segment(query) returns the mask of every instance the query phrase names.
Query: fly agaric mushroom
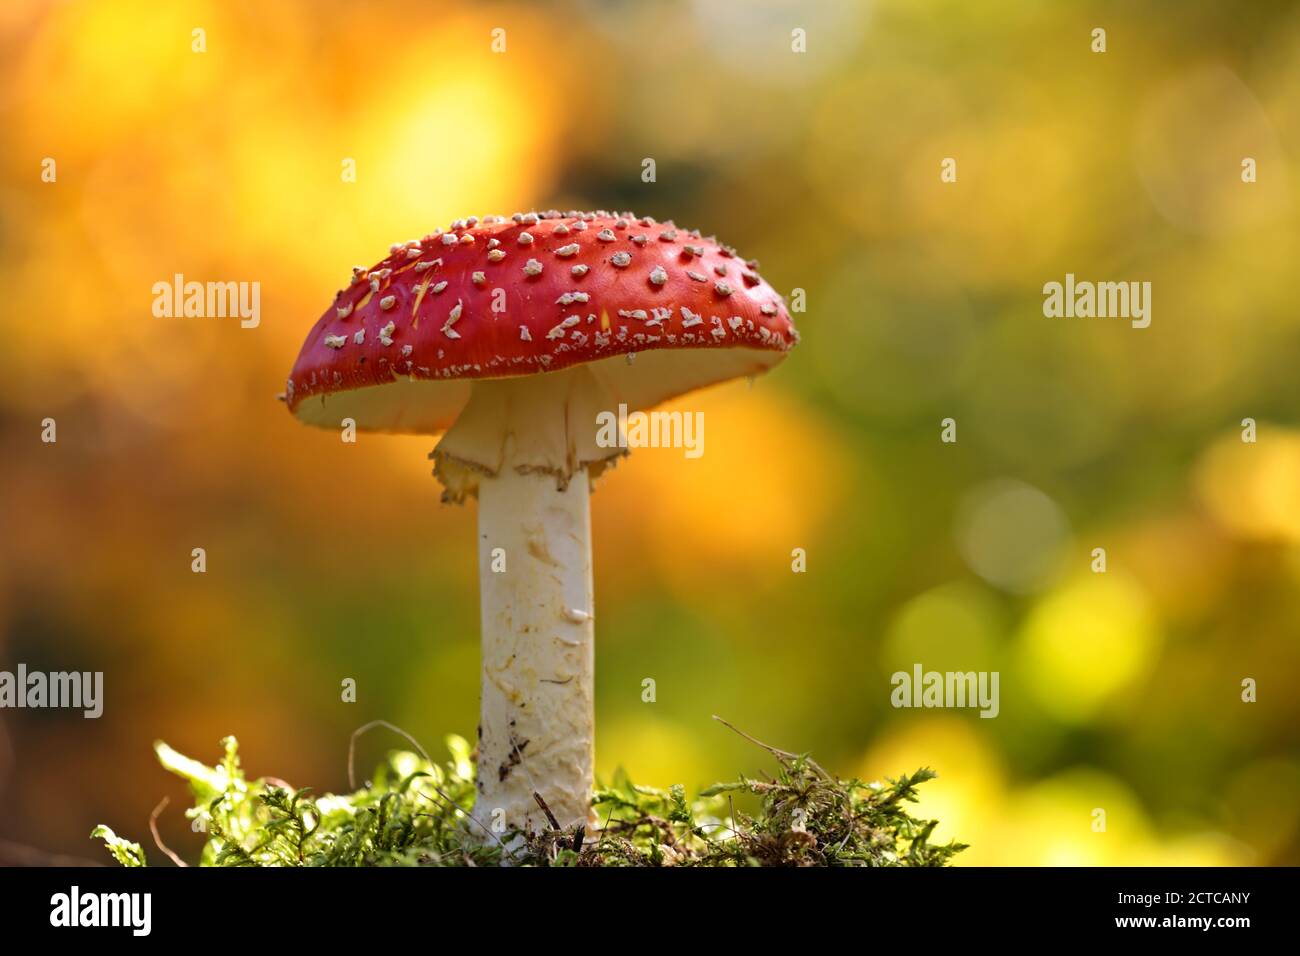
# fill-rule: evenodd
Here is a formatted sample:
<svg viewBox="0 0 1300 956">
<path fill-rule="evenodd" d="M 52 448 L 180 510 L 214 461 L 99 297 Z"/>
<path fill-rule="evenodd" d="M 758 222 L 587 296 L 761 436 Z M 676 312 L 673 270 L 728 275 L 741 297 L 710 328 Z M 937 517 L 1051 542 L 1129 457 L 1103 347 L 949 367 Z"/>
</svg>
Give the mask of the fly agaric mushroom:
<svg viewBox="0 0 1300 956">
<path fill-rule="evenodd" d="M 624 450 L 597 442 L 599 416 L 622 405 L 635 412 L 701 387 L 767 371 L 799 340 L 781 296 L 728 247 L 689 231 L 626 214 L 553 212 L 457 221 L 448 229 L 396 246 L 376 267 L 360 269 L 309 333 L 288 380 L 285 400 L 290 411 L 307 424 L 333 428 L 349 417 L 360 430 L 444 435 L 431 454 L 446 502 L 477 495 L 482 644 L 476 820 L 487 825 L 503 817 L 509 826 L 535 832 L 548 824 L 536 792 L 562 827 L 590 823 L 593 770 L 593 596 L 589 504 L 590 482 Z"/>
</svg>

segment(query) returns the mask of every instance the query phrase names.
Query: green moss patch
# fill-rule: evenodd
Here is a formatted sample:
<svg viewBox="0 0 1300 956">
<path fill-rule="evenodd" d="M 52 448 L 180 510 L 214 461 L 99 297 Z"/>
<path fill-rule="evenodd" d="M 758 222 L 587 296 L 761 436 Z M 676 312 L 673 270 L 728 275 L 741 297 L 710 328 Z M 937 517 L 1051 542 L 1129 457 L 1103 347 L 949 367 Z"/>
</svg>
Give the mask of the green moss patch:
<svg viewBox="0 0 1300 956">
<path fill-rule="evenodd" d="M 509 830 L 497 833 L 471 819 L 475 769 L 470 746 L 462 737 L 446 737 L 449 760 L 435 764 L 422 749 L 391 751 L 367 783 L 349 794 L 316 796 L 309 788 L 295 789 L 270 777 L 248 782 L 241 768 L 235 738 L 225 737 L 223 758 L 213 767 L 191 759 L 160 742 L 154 746 L 162 766 L 188 781 L 195 803 L 186 813 L 196 830 L 207 835 L 199 866 L 943 866 L 966 845 L 953 842 L 941 845 L 929 842 L 937 821 L 917 819 L 908 812 L 918 786 L 936 775 L 928 768 L 882 783 L 838 779 L 805 754 L 793 754 L 753 741 L 772 757 L 776 772 L 707 787 L 692 801 L 679 784 L 663 789 L 634 784 L 623 772 L 593 794 L 593 807 L 600 824 L 595 828 L 549 829 L 536 835 Z M 123 866 L 147 866 L 145 850 L 102 826 L 93 832 Z M 759 807 L 752 815 L 734 808 L 737 795 Z M 184 862 L 158 841 L 160 850 L 182 866 Z"/>
</svg>

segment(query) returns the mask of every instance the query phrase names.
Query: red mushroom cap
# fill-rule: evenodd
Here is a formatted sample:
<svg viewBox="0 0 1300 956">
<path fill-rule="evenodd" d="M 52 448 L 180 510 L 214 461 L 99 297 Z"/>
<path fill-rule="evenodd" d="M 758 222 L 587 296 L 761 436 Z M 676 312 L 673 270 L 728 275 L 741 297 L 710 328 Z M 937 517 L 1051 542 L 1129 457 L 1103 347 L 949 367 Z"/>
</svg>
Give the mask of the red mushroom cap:
<svg viewBox="0 0 1300 956">
<path fill-rule="evenodd" d="M 343 417 L 353 417 L 358 427 L 383 431 L 431 433 L 448 428 L 465 402 L 470 380 L 547 373 L 587 362 L 614 398 L 634 409 L 649 407 L 699 387 L 768 370 L 799 340 L 782 297 L 730 248 L 665 222 L 603 212 L 553 212 L 460 221 L 423 239 L 393 246 L 388 257 L 370 269 L 355 268 L 353 280 L 311 329 L 289 377 L 285 398 L 290 411 L 307 423 L 335 427 Z"/>
</svg>

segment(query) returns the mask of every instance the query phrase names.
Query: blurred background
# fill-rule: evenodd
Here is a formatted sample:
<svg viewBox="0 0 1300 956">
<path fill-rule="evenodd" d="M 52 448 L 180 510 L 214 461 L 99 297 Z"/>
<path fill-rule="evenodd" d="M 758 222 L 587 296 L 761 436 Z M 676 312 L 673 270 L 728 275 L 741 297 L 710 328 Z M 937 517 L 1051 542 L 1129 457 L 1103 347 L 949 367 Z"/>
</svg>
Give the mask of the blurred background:
<svg viewBox="0 0 1300 956">
<path fill-rule="evenodd" d="M 709 719 L 718 713 L 760 739 L 869 780 L 934 765 L 920 809 L 969 844 L 961 864 L 1300 864 L 1300 301 L 1296 298 L 1300 11 L 1284 3 L 819 2 L 641 2 L 5 2 L 0 8 L 0 280 L 7 295 L 0 352 L 0 670 L 103 670 L 107 702 L 99 721 L 61 710 L 0 710 L 0 858 L 53 852 L 107 861 L 86 836 L 98 821 L 147 844 L 149 811 L 167 794 L 163 838 L 191 858 L 200 844 L 179 813 L 184 788 L 154 764 L 155 737 L 211 763 L 225 733 L 240 737 L 246 769 L 322 790 L 345 788 L 348 734 L 374 717 L 397 722 L 440 756 L 443 733 L 475 733 L 478 671 L 474 507 L 442 507 L 426 456 L 434 440 L 362 435 L 355 446 L 297 424 L 275 399 L 306 332 L 356 265 L 459 217 L 550 208 L 626 208 L 715 234 L 755 258 L 779 291 L 806 290 L 802 345 L 771 376 L 686 397 L 679 407 L 706 411 L 706 455 L 643 449 L 599 483 L 593 500 L 598 649 L 597 749 L 600 773 L 692 788 L 770 768 L 764 753 Z M 1041 286 L 1065 276 L 1153 282 L 1152 324 L 1043 318 Z M 1001 714 L 891 708 L 889 675 L 919 662 L 929 670 L 999 670 Z M 186 279 L 261 282 L 261 322 L 152 317 L 154 282 Z M 367 737 L 363 765 L 401 741 Z M 791 573 L 791 549 L 807 549 L 807 573 Z M 957 159 L 957 183 L 939 181 L 943 158 Z M 940 420 L 952 417 L 959 441 L 940 443 Z M 1240 701 L 1245 677 L 1258 680 L 1258 703 Z M 1258 182 L 1241 182 L 1242 158 L 1256 159 Z M 57 419 L 57 444 L 41 443 L 44 418 Z M 1240 441 L 1245 417 L 1258 421 L 1258 443 Z M 206 548 L 207 573 L 191 573 L 193 548 Z M 1107 53 L 1091 52 L 1093 28 L 1107 29 Z M 358 681 L 357 702 L 340 701 L 340 681 Z M 1096 547 L 1107 549 L 1107 573 L 1090 571 Z M 643 678 L 656 679 L 657 702 L 641 702 Z"/>
</svg>

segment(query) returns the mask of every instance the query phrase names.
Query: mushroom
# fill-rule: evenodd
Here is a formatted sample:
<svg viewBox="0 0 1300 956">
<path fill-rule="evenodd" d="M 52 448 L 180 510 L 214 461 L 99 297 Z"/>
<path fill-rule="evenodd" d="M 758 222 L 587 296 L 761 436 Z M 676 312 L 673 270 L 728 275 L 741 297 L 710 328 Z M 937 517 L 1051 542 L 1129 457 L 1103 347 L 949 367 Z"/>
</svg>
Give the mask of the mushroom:
<svg viewBox="0 0 1300 956">
<path fill-rule="evenodd" d="M 769 370 L 799 340 L 782 298 L 727 246 L 664 223 L 601 211 L 517 215 L 457 221 L 449 230 L 393 246 L 387 259 L 356 275 L 311 329 L 292 370 L 284 397 L 290 411 L 304 423 L 333 429 L 350 417 L 360 430 L 443 435 L 430 456 L 446 503 L 477 497 L 482 644 L 476 821 L 536 832 L 553 820 L 563 827 L 592 824 L 594 618 L 589 502 L 590 483 L 626 449 L 598 439 L 600 414 L 645 409 L 697 388 Z"/>
</svg>

